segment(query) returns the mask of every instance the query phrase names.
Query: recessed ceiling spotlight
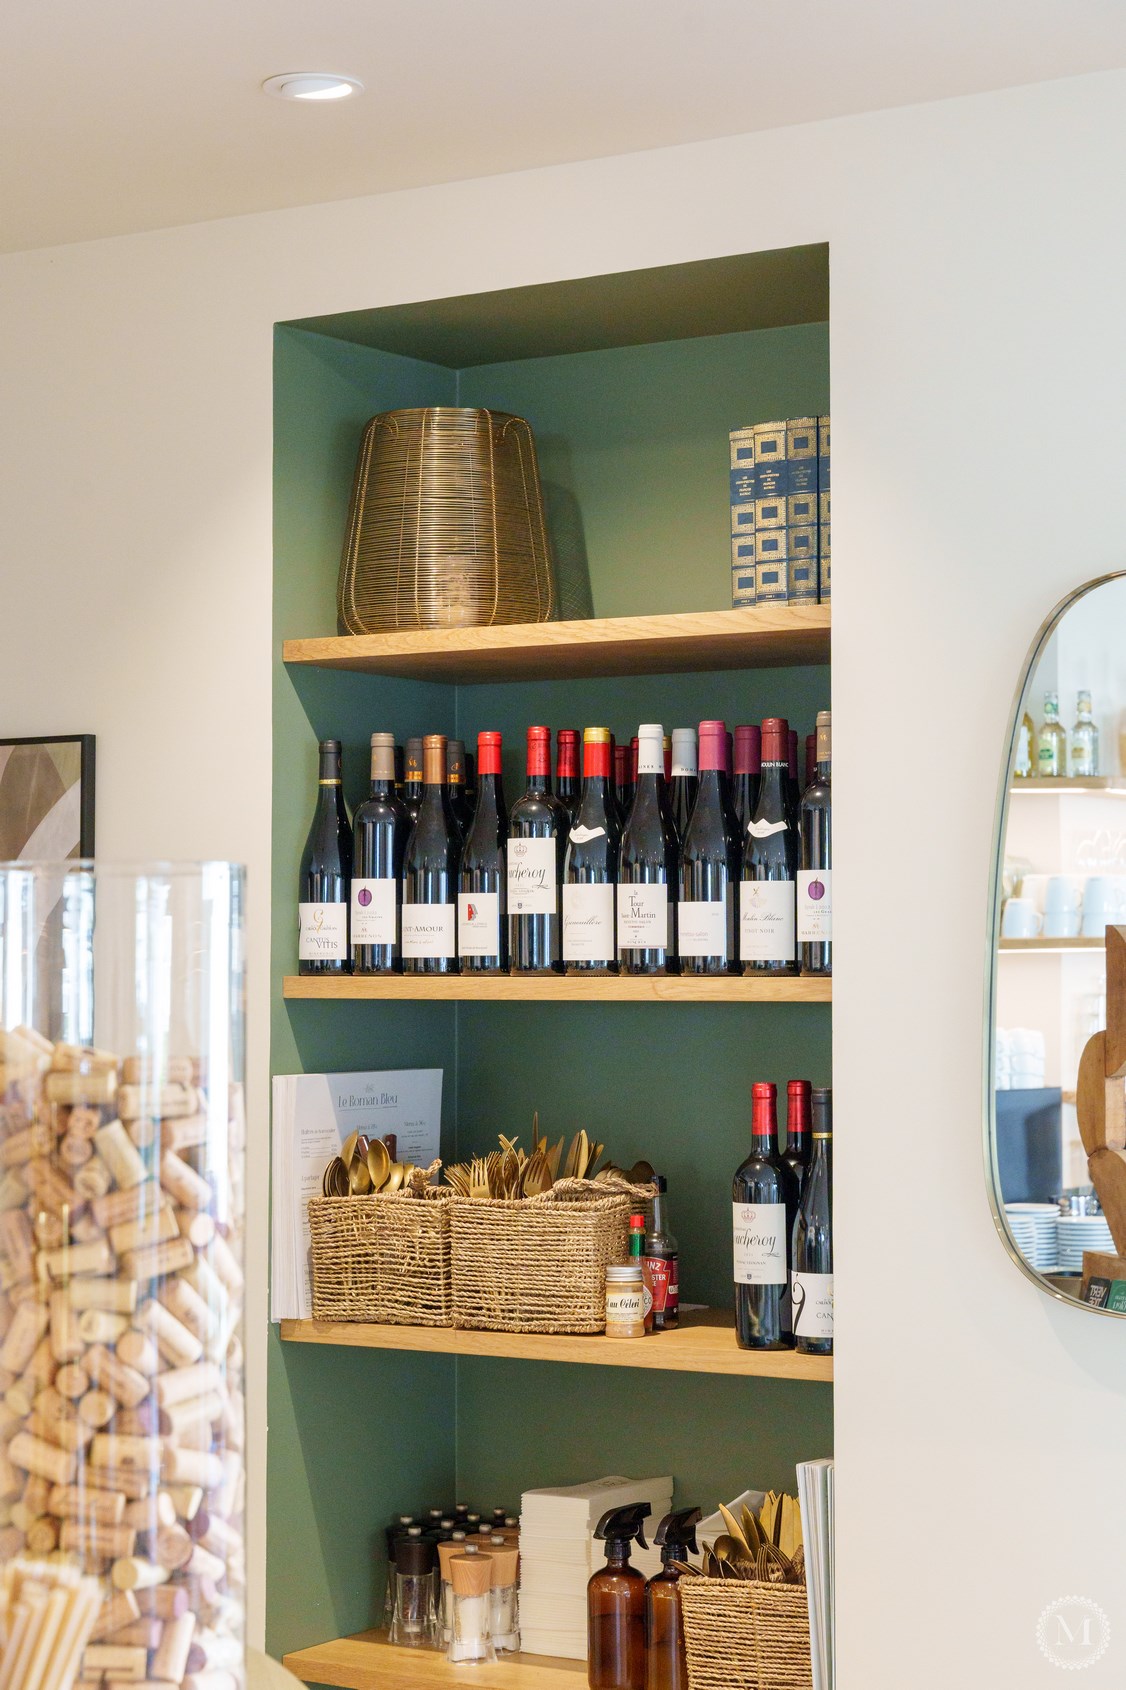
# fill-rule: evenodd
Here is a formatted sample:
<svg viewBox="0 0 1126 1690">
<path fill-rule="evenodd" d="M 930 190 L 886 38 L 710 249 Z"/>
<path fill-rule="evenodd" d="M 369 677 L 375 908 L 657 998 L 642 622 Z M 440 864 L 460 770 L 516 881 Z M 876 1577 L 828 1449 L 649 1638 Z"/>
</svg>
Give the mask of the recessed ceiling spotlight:
<svg viewBox="0 0 1126 1690">
<path fill-rule="evenodd" d="M 295 72 L 271 76 L 262 83 L 262 90 L 281 99 L 324 102 L 341 100 L 361 94 L 364 90 L 364 84 L 357 78 L 330 73 Z"/>
</svg>

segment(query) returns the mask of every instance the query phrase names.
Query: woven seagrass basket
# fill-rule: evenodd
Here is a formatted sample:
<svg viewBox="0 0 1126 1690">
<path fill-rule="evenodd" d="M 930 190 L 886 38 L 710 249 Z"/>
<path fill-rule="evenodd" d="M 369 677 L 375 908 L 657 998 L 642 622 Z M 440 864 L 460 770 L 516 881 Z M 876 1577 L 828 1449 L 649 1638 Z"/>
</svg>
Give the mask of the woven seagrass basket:
<svg viewBox="0 0 1126 1690">
<path fill-rule="evenodd" d="M 806 1586 L 784 1583 L 684 1577 L 679 1584 L 685 1634 L 689 1690 L 812 1690 L 811 1650 Z"/>
<path fill-rule="evenodd" d="M 452 1325 L 451 1252 L 448 1192 L 429 1186 L 421 1197 L 400 1193 L 337 1198 L 317 1198 L 309 1201 L 314 1318 L 322 1320 L 441 1326 Z"/>
<path fill-rule="evenodd" d="M 627 1259 L 629 1216 L 638 1201 L 651 1196 L 652 1188 L 623 1185 L 618 1188 L 568 1179 L 540 1196 L 523 1199 L 476 1199 L 453 1196 L 450 1201 L 454 1326 L 522 1333 L 593 1334 L 605 1328 L 605 1269 Z"/>
<path fill-rule="evenodd" d="M 377 415 L 366 425 L 356 468 L 338 584 L 338 616 L 342 631 L 358 634 L 401 628 L 416 629 L 545 622 L 557 614 L 555 579 L 547 533 L 535 445 L 529 424 L 520 417 L 465 406 L 402 409 Z"/>
</svg>

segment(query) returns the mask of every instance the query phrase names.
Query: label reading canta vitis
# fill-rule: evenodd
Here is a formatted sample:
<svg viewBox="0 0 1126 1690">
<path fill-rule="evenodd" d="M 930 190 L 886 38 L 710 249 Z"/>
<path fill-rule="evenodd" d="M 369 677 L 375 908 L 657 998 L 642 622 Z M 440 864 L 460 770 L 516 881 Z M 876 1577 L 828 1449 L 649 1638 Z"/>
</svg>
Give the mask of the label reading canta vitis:
<svg viewBox="0 0 1126 1690">
<path fill-rule="evenodd" d="M 558 909 L 556 840 L 549 838 L 510 838 L 507 847 L 507 887 L 508 909 L 510 915 L 555 915 Z"/>
<path fill-rule="evenodd" d="M 750 1205 L 733 1202 L 734 1279 L 737 1284 L 787 1286 L 787 1221 L 785 1204 L 764 1204 Z"/>
<path fill-rule="evenodd" d="M 791 1275 L 791 1301 L 794 1338 L 833 1340 L 833 1273 L 821 1274 L 794 1271 Z"/>
<path fill-rule="evenodd" d="M 740 961 L 794 962 L 796 955 L 795 920 L 795 883 L 790 880 L 755 880 L 740 882 Z"/>
<path fill-rule="evenodd" d="M 299 908 L 299 960 L 345 960 L 348 954 L 348 911 L 345 903 L 300 903 Z"/>
<path fill-rule="evenodd" d="M 392 946 L 396 943 L 396 881 L 389 878 L 353 878 L 351 890 L 351 941 L 353 945 Z"/>
<path fill-rule="evenodd" d="M 435 959 L 453 958 L 456 953 L 456 913 L 454 904 L 420 904 L 404 903 L 402 907 L 402 954 L 404 958 Z"/>
<path fill-rule="evenodd" d="M 796 884 L 797 906 L 797 937 L 799 942 L 808 943 L 830 942 L 832 938 L 832 871 L 828 869 L 798 871 Z"/>
<path fill-rule="evenodd" d="M 617 889 L 617 937 L 619 950 L 668 950 L 673 930 L 667 885 L 663 883 L 633 884 L 620 883 Z"/>
</svg>

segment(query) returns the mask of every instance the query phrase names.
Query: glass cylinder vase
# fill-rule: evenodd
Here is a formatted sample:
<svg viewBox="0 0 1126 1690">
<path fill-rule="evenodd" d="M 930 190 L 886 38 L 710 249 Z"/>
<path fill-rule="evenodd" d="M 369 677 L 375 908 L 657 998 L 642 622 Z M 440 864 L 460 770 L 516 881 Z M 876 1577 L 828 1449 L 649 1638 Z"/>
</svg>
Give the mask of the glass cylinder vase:
<svg viewBox="0 0 1126 1690">
<path fill-rule="evenodd" d="M 245 1557 L 244 1553 L 243 1242 L 245 1189 L 243 875 L 229 863 L 118 866 L 73 862 L 0 865 L 0 1563 L 0 1671 L 9 1671 L 19 1608 L 57 1690 L 79 1681 L 207 1685 L 208 1690 L 244 1690 Z M 50 1599 L 27 1620 L 31 1594 L 40 1585 Z"/>
</svg>

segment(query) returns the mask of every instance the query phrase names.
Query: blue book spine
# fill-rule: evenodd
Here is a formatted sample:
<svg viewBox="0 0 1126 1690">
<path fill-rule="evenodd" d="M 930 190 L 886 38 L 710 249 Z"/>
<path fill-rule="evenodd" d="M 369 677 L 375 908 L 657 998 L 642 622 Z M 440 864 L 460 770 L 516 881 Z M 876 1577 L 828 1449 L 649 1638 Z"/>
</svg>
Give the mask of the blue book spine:
<svg viewBox="0 0 1126 1690">
<path fill-rule="evenodd" d="M 817 602 L 819 581 L 818 548 L 817 526 L 813 525 L 788 528 L 787 581 L 789 602 Z"/>
<path fill-rule="evenodd" d="M 757 602 L 787 602 L 789 597 L 788 560 L 788 531 L 785 526 L 761 531 L 755 535 L 758 554 L 757 581 Z"/>
<path fill-rule="evenodd" d="M 731 504 L 731 531 L 733 536 L 741 534 L 754 534 L 756 530 L 756 522 L 755 500 Z"/>
<path fill-rule="evenodd" d="M 731 534 L 753 528 L 753 504 L 756 494 L 756 479 L 754 463 L 754 428 L 750 426 L 730 432 L 730 476 Z"/>
<path fill-rule="evenodd" d="M 831 535 L 830 512 L 830 416 L 826 415 L 817 419 L 818 429 L 818 555 L 819 597 L 822 602 L 829 602 L 831 598 Z"/>
<path fill-rule="evenodd" d="M 731 568 L 749 567 L 753 568 L 757 561 L 757 538 L 754 533 L 732 534 L 731 545 Z"/>
<path fill-rule="evenodd" d="M 756 586 L 756 568 L 752 565 L 732 568 L 732 603 L 734 608 L 741 608 L 754 605 L 757 601 Z"/>
<path fill-rule="evenodd" d="M 755 496 L 757 500 L 780 497 L 784 499 L 788 490 L 786 448 L 786 423 L 782 421 L 754 425 L 754 457 L 756 480 Z"/>
<path fill-rule="evenodd" d="M 788 420 L 786 424 L 786 496 L 805 494 L 815 497 L 817 493 L 818 449 L 818 420 L 815 416 Z"/>
</svg>

